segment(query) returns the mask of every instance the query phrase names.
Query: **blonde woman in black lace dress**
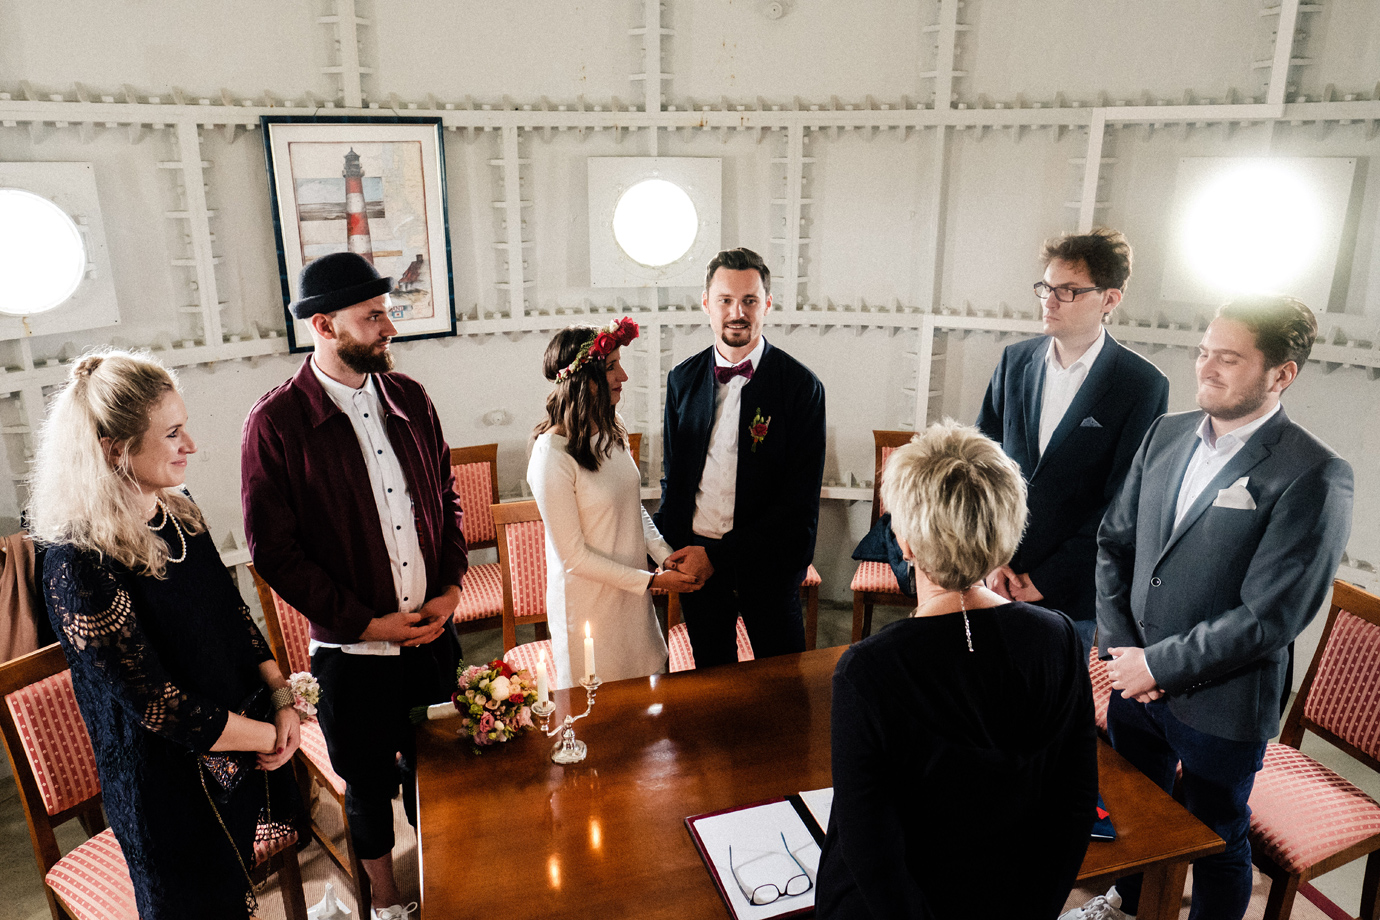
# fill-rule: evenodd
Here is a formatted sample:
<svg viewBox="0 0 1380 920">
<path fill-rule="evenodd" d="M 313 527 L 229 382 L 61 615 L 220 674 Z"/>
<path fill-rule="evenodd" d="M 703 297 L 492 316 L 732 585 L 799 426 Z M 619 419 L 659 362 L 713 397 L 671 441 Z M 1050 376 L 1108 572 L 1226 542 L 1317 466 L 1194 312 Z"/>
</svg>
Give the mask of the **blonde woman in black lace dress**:
<svg viewBox="0 0 1380 920">
<path fill-rule="evenodd" d="M 107 350 L 80 358 L 52 404 L 41 435 L 28 510 L 32 535 L 47 546 L 42 583 L 49 616 L 72 669 L 75 693 L 94 747 L 107 815 L 128 863 L 142 920 L 169 918 L 245 918 L 255 902 L 247 873 L 261 816 L 280 822 L 300 811 L 289 761 L 299 742 L 298 718 L 284 679 L 220 559 L 198 508 L 182 490 L 188 457 L 197 449 L 186 428 L 186 409 L 171 373 L 149 356 Z"/>
</svg>

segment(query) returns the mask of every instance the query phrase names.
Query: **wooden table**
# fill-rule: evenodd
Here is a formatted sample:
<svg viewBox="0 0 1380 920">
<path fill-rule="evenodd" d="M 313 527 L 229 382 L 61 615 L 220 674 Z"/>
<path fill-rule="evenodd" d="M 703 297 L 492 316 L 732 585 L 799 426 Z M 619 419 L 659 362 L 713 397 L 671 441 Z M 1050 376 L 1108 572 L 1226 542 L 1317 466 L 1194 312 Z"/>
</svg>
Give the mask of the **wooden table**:
<svg viewBox="0 0 1380 920">
<path fill-rule="evenodd" d="M 467 916 L 694 918 L 721 920 L 729 916 L 682 823 L 685 817 L 830 785 L 830 678 L 842 647 L 712 669 L 610 683 L 600 688 L 592 715 L 576 723 L 577 735 L 590 746 L 584 763 L 564 768 L 549 761 L 550 742 L 534 732 L 478 756 L 456 740 L 455 722 L 430 722 L 418 732 L 419 816 L 423 918 L 436 920 Z M 1116 842 L 1091 844 L 1079 879 L 1140 868 L 1147 870 L 1140 918 L 1176 917 L 1188 861 L 1224 849 L 1221 841 L 1108 747 L 1100 743 L 1101 790 L 1121 836 Z M 584 710 L 584 690 L 556 692 L 557 717 Z"/>
</svg>

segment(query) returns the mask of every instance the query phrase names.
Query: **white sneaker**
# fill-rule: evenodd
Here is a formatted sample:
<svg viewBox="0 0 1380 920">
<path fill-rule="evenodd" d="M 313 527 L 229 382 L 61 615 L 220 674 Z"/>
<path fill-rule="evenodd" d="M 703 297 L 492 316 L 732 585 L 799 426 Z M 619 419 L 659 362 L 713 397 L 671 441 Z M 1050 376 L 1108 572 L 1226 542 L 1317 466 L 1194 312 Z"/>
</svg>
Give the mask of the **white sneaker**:
<svg viewBox="0 0 1380 920">
<path fill-rule="evenodd" d="M 1060 916 L 1058 920 L 1135 920 L 1135 916 L 1126 914 L 1119 910 L 1122 900 L 1114 884 L 1105 895 L 1099 895 L 1089 900 L 1081 907 L 1066 912 Z"/>
<path fill-rule="evenodd" d="M 371 920 L 409 920 L 410 915 L 417 910 L 418 906 L 417 902 L 413 902 L 405 906 L 398 904 L 385 908 L 372 908 L 371 915 Z"/>
</svg>

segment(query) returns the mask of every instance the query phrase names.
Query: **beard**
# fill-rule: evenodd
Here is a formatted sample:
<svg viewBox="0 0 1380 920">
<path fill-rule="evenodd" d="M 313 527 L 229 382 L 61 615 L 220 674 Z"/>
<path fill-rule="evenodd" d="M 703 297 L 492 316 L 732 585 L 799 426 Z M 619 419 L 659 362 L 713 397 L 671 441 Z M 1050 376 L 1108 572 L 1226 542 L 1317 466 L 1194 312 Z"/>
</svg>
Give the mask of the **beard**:
<svg viewBox="0 0 1380 920">
<path fill-rule="evenodd" d="M 721 327 L 720 340 L 726 345 L 732 347 L 742 347 L 752 340 L 752 329 L 750 325 L 742 326 L 733 326 L 725 325 Z"/>
<path fill-rule="evenodd" d="M 337 332 L 337 353 L 342 362 L 353 372 L 362 374 L 383 373 L 391 371 L 394 366 L 394 357 L 386 347 L 379 352 L 374 346 L 365 345 L 342 329 Z"/>
<path fill-rule="evenodd" d="M 1251 389 L 1241 394 L 1235 402 L 1215 401 L 1210 397 L 1206 398 L 1200 393 L 1197 399 L 1198 405 L 1213 418 L 1225 421 L 1233 421 L 1252 414 L 1262 407 L 1268 396 L 1270 385 L 1267 375 L 1263 374 Z"/>
</svg>

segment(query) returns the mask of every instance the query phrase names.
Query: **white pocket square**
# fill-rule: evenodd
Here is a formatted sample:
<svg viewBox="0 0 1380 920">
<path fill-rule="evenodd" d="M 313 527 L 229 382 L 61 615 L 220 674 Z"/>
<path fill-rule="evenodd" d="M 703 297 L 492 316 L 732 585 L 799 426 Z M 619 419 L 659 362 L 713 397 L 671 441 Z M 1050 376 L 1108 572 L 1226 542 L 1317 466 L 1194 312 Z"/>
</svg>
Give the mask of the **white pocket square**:
<svg viewBox="0 0 1380 920">
<path fill-rule="evenodd" d="M 1086 417 L 1080 424 L 1080 427 L 1089 428 L 1099 428 L 1103 427 L 1093 416 Z"/>
<path fill-rule="evenodd" d="M 1228 508 L 1242 510 L 1252 510 L 1256 509 L 1256 504 L 1247 487 L 1249 477 L 1242 477 L 1227 488 L 1219 490 L 1218 494 L 1213 502 L 1214 507 Z"/>
</svg>

